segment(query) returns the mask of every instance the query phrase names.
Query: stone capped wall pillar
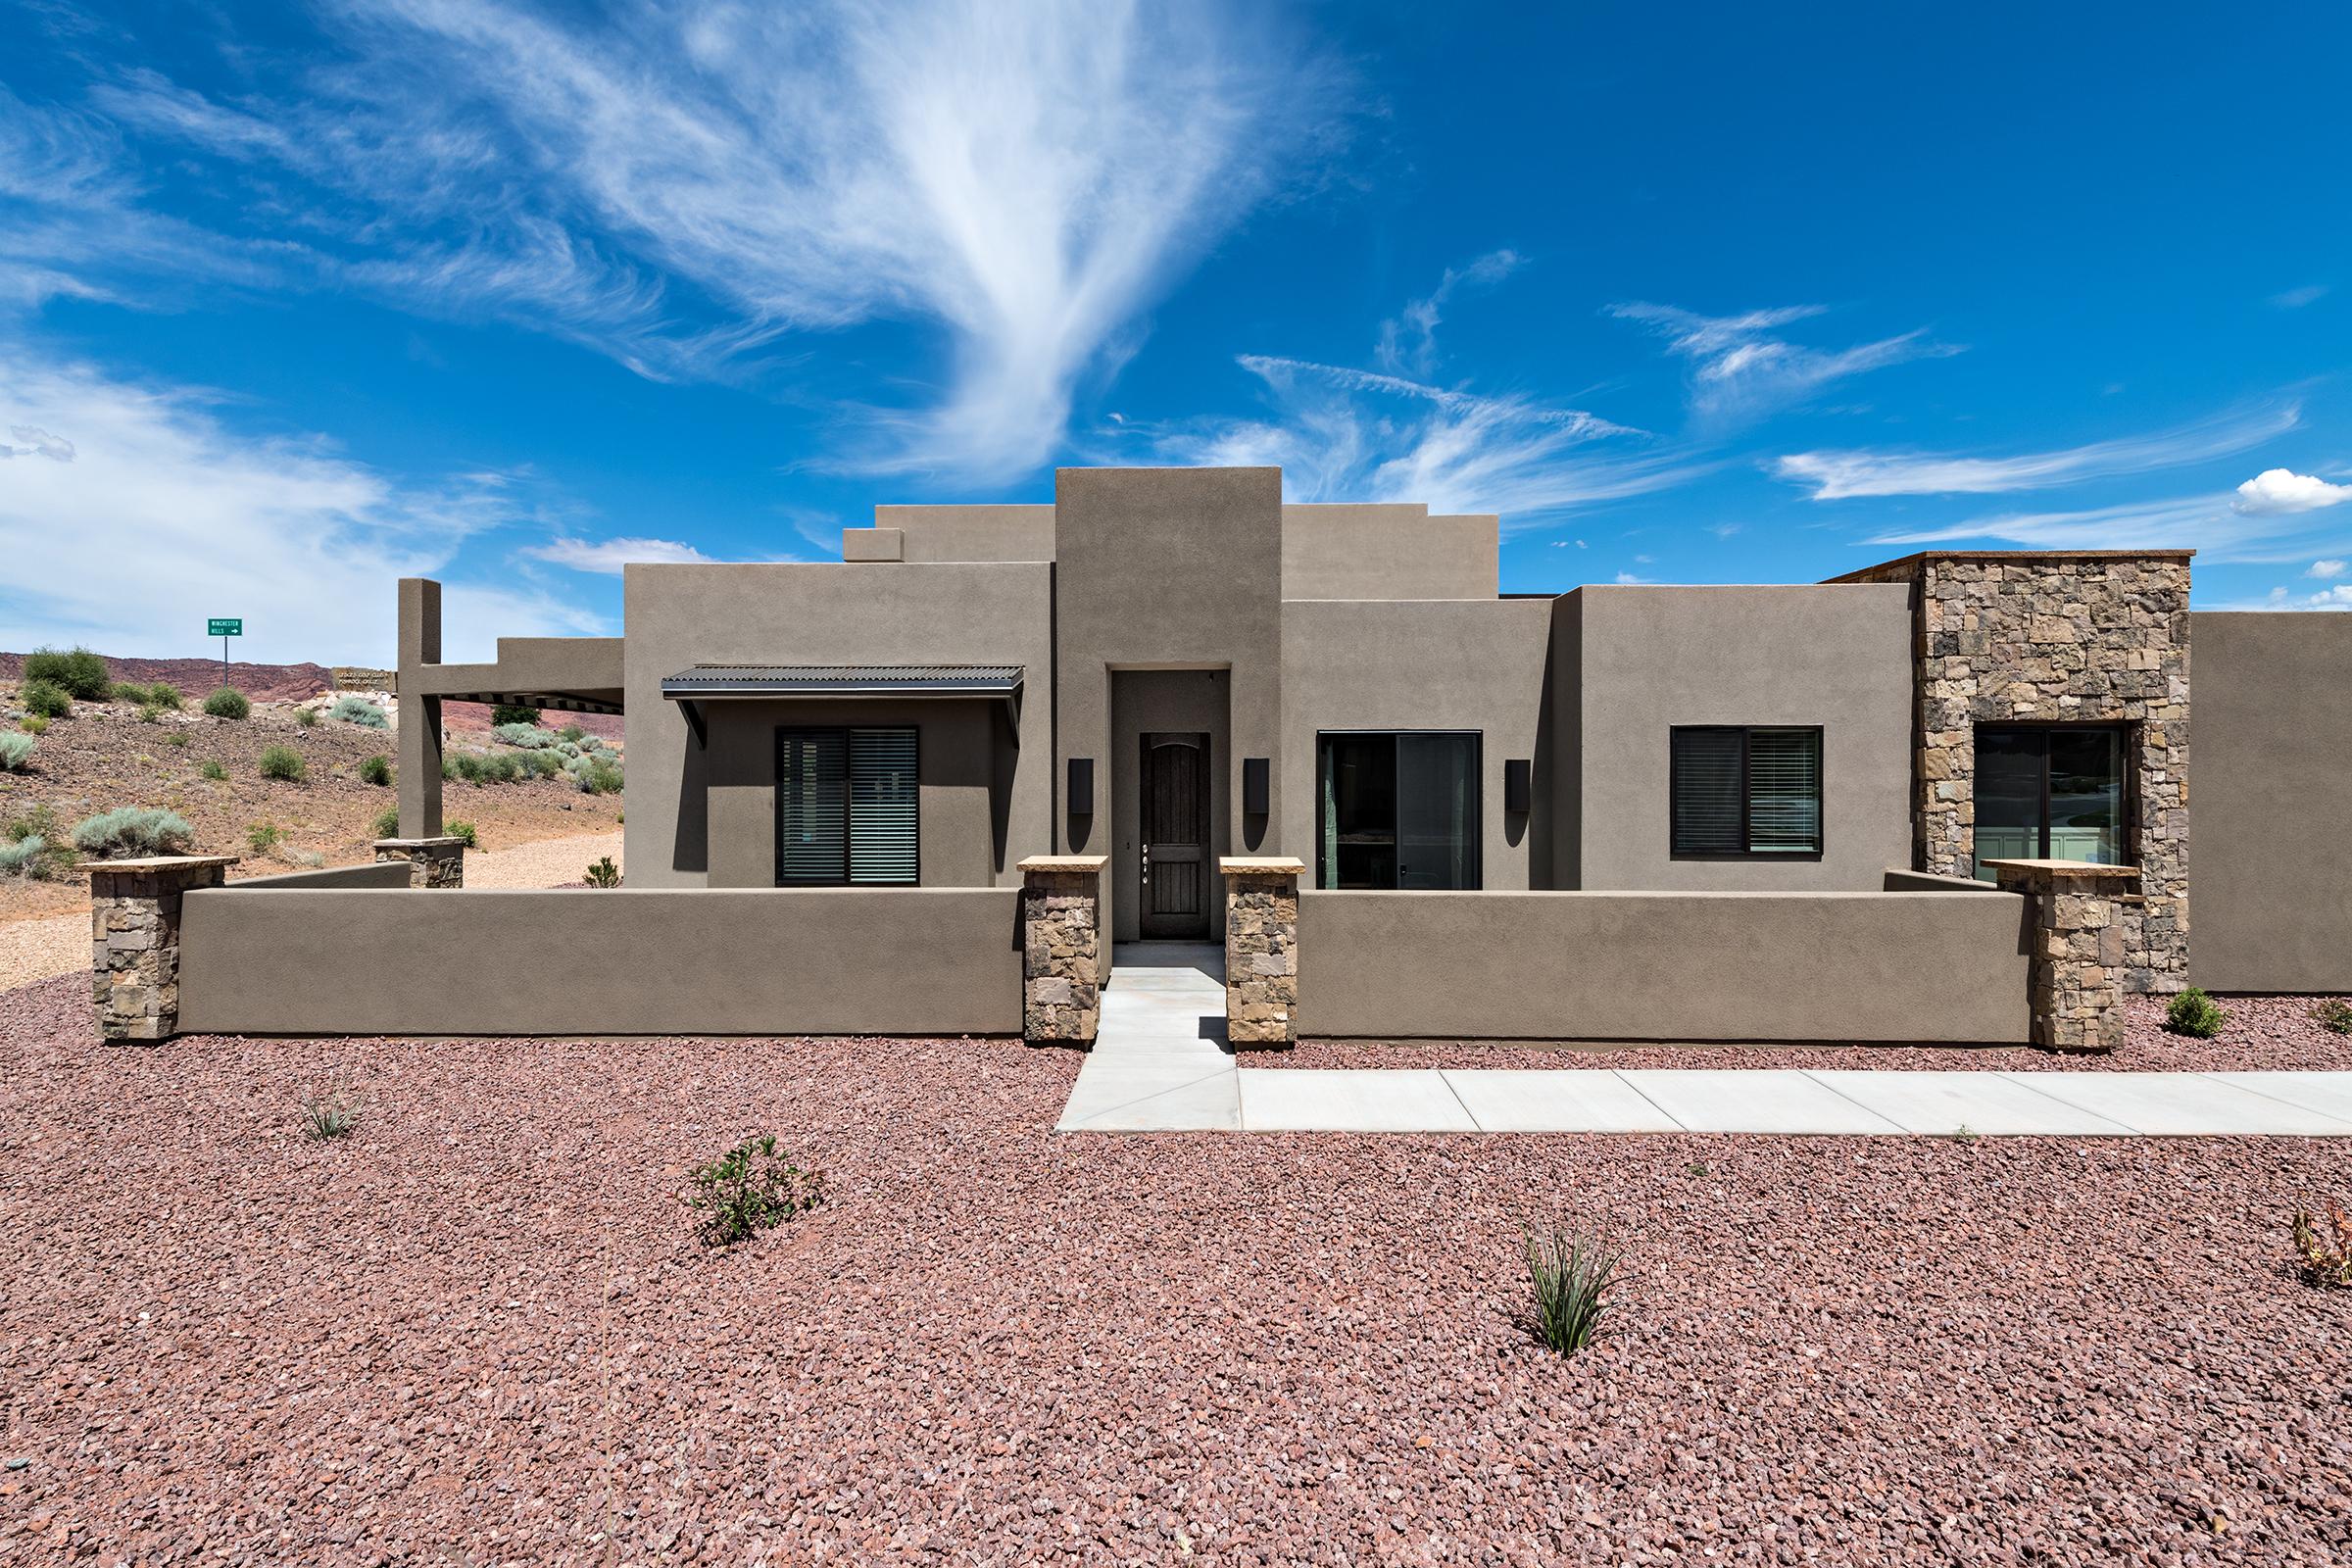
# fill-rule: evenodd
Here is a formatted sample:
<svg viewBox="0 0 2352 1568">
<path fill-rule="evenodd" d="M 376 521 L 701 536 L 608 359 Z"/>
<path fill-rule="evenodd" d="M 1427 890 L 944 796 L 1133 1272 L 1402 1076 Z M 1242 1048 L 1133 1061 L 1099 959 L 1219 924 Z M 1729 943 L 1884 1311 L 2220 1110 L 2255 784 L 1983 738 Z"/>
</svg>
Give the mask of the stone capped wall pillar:
<svg viewBox="0 0 2352 1568">
<path fill-rule="evenodd" d="M 160 1042 L 176 1032 L 182 895 L 189 890 L 220 886 L 236 857 L 160 857 L 85 863 L 76 868 L 91 874 L 93 999 L 102 1037 L 109 1041 Z"/>
<path fill-rule="evenodd" d="M 2045 1049 L 2069 1052 L 2108 1052 L 2123 1044 L 2125 1019 L 2122 1007 L 2127 943 L 2120 893 L 2138 882 L 2138 868 L 2057 860 L 1998 859 L 1987 862 L 2002 889 L 2026 895 L 2031 947 L 2029 980 L 2034 1044 Z"/>
<path fill-rule="evenodd" d="M 1024 880 L 1021 903 L 1024 1036 L 1029 1043 L 1092 1045 L 1097 1036 L 1102 979 L 1101 877 L 1107 856 L 1036 856 L 1019 861 Z"/>
<path fill-rule="evenodd" d="M 1219 864 L 1226 883 L 1225 958 L 1228 1041 L 1231 1046 L 1288 1046 L 1296 1043 L 1298 994 L 1298 878 L 1306 869 L 1299 858 L 1224 858 Z"/>
<path fill-rule="evenodd" d="M 465 841 L 461 838 L 443 836 L 412 839 L 396 838 L 373 841 L 374 858 L 379 862 L 406 860 L 411 864 L 411 887 L 416 888 L 442 889 L 463 887 Z"/>
</svg>

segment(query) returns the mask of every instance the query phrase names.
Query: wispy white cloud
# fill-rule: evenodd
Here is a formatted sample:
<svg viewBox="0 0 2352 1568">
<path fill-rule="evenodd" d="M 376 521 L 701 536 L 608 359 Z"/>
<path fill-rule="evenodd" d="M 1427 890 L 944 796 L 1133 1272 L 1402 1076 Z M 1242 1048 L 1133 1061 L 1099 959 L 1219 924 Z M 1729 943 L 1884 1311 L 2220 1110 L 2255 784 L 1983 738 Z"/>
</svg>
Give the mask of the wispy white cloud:
<svg viewBox="0 0 2352 1568">
<path fill-rule="evenodd" d="M 1811 499 L 1822 501 L 1883 496 L 2010 492 L 2059 486 L 2089 479 L 2152 471 L 2205 462 L 2245 450 L 2295 427 L 2301 420 L 2300 404 L 2290 400 L 2240 409 L 2149 434 L 2037 453 L 1990 458 L 1942 453 L 1826 449 L 1780 457 L 1773 470 L 1779 477 L 1812 487 Z"/>
<path fill-rule="evenodd" d="M 1984 542 L 2049 550 L 2119 549 L 2196 549 L 2201 564 L 2255 563 L 2278 564 L 2311 558 L 2312 548 L 2339 542 L 2314 530 L 2319 519 L 2293 514 L 2250 514 L 2234 509 L 2230 493 L 2221 492 L 2078 510 L 1991 514 L 1949 524 L 1885 531 L 1867 541 L 1874 545 L 1920 545 Z"/>
<path fill-rule="evenodd" d="M 683 542 L 654 538 L 618 537 L 594 542 L 561 535 L 547 544 L 524 548 L 519 555 L 576 571 L 619 576 L 629 564 L 715 564 L 714 559 Z"/>
<path fill-rule="evenodd" d="M 2352 499 L 2352 485 L 2337 484 L 2283 468 L 2267 469 L 2238 486 L 2232 506 L 2238 513 L 2259 515 L 2301 513 L 2331 507 Z"/>
<path fill-rule="evenodd" d="M 1666 338 L 1668 351 L 1691 363 L 1690 401 L 1693 416 L 1711 422 L 1753 418 L 1802 402 L 1833 382 L 1905 361 L 1957 354 L 1961 347 L 1931 342 L 1922 329 L 1835 351 L 1818 350 L 1794 344 L 1778 335 L 1783 327 L 1825 314 L 1826 307 L 1811 305 L 1773 308 L 1728 317 L 1708 317 L 1677 307 L 1632 301 L 1608 306 L 1604 314 L 1642 324 Z"/>
<path fill-rule="evenodd" d="M 2321 579 L 2329 579 L 2340 576 L 2346 571 L 2347 563 L 2342 559 L 2324 559 L 2314 562 L 2304 574 L 2309 577 Z"/>
<path fill-rule="evenodd" d="M 1429 296 L 1409 302 L 1397 316 L 1383 322 L 1375 350 L 1376 362 L 1389 372 L 1425 378 L 1435 372 L 1437 360 L 1435 333 L 1447 304 L 1458 289 L 1493 287 L 1524 265 L 1524 259 L 1512 250 L 1500 249 L 1483 256 L 1458 269 L 1448 268 Z"/>
<path fill-rule="evenodd" d="M 2291 310 L 2303 308 L 2317 302 L 2330 291 L 2328 286 L 2324 284 L 2313 284 L 2292 288 L 2272 296 L 2270 303 L 2278 308 Z"/>
<path fill-rule="evenodd" d="M 2264 599 L 2225 604 L 2214 608 L 2234 611 L 2260 611 L 2296 612 L 2300 611 L 2340 612 L 2352 611 L 2352 585 L 2337 585 L 2315 592 L 2297 593 L 2283 586 L 2274 587 Z"/>
<path fill-rule="evenodd" d="M 172 655 L 202 648 L 202 620 L 217 613 L 245 616 L 248 655 L 266 660 L 380 662 L 390 655 L 396 618 L 391 586 L 397 575 L 443 572 L 467 541 L 538 515 L 514 475 L 467 472 L 406 480 L 353 460 L 318 437 L 258 438 L 236 433 L 220 420 L 217 398 L 201 389 L 126 380 L 17 339 L 0 339 L 0 427 L 36 431 L 35 455 L 11 459 L 0 481 L 0 555 L 14 564 L 0 590 L 0 620 L 13 640 L 87 642 L 114 655 Z M 601 617 L 524 590 L 454 579 L 446 596 L 452 658 L 489 654 L 495 634 L 602 632 Z"/>
</svg>

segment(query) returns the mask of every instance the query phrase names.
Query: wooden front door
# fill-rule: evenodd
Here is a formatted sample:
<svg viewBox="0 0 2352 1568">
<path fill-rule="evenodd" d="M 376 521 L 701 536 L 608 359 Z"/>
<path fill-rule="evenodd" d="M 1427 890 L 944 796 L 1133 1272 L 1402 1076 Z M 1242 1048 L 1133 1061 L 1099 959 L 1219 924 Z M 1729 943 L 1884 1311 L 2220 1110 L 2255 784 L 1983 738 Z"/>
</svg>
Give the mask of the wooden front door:
<svg viewBox="0 0 2352 1568">
<path fill-rule="evenodd" d="M 1141 808 L 1142 868 L 1140 935 L 1148 939 L 1205 939 L 1209 936 L 1215 867 L 1210 862 L 1210 787 L 1208 735 L 1197 733 L 1147 733 L 1142 736 Z"/>
</svg>

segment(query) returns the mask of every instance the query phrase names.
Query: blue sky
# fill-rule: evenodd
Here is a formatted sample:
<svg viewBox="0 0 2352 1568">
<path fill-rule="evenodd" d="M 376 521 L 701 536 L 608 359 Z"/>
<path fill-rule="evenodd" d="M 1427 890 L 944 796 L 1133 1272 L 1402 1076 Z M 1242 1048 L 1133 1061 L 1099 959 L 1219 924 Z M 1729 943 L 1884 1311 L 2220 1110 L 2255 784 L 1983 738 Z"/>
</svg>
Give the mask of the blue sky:
<svg viewBox="0 0 2352 1568">
<path fill-rule="evenodd" d="M 1279 462 L 1293 500 L 1410 500 L 1504 516 L 1503 586 L 1812 580 L 1940 541 L 2013 547 L 2195 545 L 2201 608 L 2352 608 L 2352 220 L 2344 204 L 2346 7 L 2005 6 L 1128 6 L 1094 1 L 763 7 L 359 0 L 300 8 L 0 4 L 0 647 L 80 639 L 115 654 L 203 654 L 206 615 L 243 614 L 251 659 L 388 660 L 395 574 L 425 571 L 449 583 L 453 658 L 506 634 L 617 629 L 620 559 L 827 560 L 878 501 L 1049 500 L 1057 463 Z"/>
</svg>

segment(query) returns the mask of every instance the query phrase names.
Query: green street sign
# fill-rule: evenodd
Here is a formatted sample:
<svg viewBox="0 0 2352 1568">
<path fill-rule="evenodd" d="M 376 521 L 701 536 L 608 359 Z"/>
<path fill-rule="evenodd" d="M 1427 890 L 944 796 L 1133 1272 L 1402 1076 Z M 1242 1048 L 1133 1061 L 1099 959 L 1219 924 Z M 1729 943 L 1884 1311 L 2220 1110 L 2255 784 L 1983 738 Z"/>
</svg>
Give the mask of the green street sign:
<svg viewBox="0 0 2352 1568">
<path fill-rule="evenodd" d="M 208 636 L 229 637 L 242 634 L 242 619 L 238 618 L 212 618 L 208 620 Z"/>
</svg>

